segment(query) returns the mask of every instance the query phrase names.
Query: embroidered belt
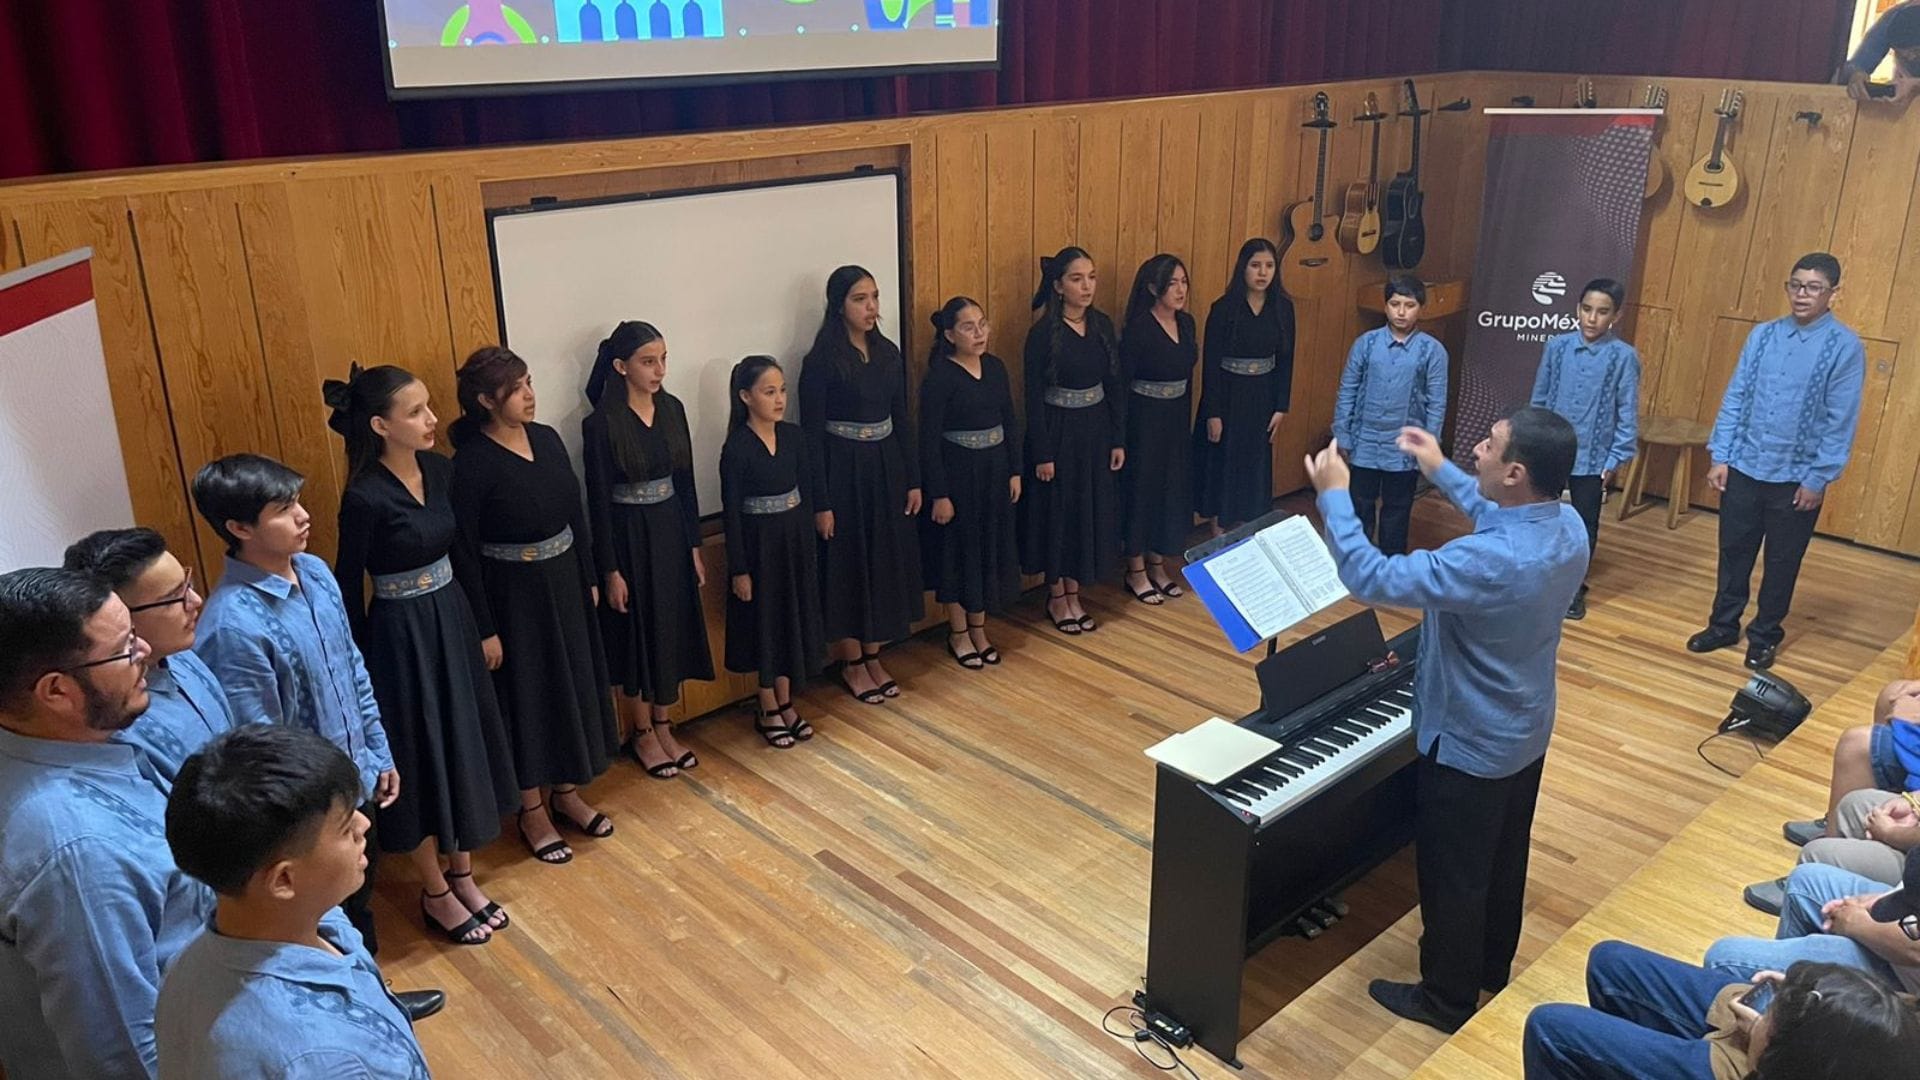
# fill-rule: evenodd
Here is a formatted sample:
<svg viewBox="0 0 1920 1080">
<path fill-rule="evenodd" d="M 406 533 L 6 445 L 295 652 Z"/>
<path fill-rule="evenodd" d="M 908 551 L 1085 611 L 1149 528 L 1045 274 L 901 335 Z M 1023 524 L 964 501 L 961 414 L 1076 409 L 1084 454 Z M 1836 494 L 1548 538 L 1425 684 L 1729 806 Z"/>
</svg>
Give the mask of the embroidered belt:
<svg viewBox="0 0 1920 1080">
<path fill-rule="evenodd" d="M 766 515 L 782 513 L 800 506 L 802 499 L 797 487 L 786 493 L 775 495 L 745 497 L 742 502 L 742 513 L 756 515 Z"/>
<path fill-rule="evenodd" d="M 533 562 L 549 560 L 567 552 L 573 545 L 573 535 L 569 525 L 558 534 L 545 540 L 527 545 L 487 543 L 481 545 L 481 552 L 484 557 L 507 562 Z"/>
<path fill-rule="evenodd" d="M 611 486 L 611 499 L 614 503 L 624 505 L 651 505 L 660 503 L 672 498 L 675 493 L 673 477 L 667 476 L 655 480 L 638 483 L 619 483 Z"/>
<path fill-rule="evenodd" d="M 1101 383 L 1084 389 L 1073 389 L 1050 385 L 1044 392 L 1045 403 L 1056 407 L 1074 409 L 1089 407 L 1101 403 L 1105 396 L 1104 387 Z"/>
<path fill-rule="evenodd" d="M 1188 388 L 1188 380 L 1183 379 L 1175 381 L 1134 380 L 1131 385 L 1131 391 L 1135 394 L 1150 398 L 1170 400 L 1185 396 Z"/>
<path fill-rule="evenodd" d="M 882 441 L 893 434 L 893 422 L 890 416 L 876 423 L 867 423 L 830 420 L 825 424 L 828 433 L 843 439 L 866 442 Z"/>
<path fill-rule="evenodd" d="M 1259 358 L 1239 358 L 1229 357 L 1221 359 L 1221 367 L 1226 372 L 1243 376 L 1255 377 L 1267 375 L 1276 369 L 1276 356 L 1267 356 Z"/>
<path fill-rule="evenodd" d="M 377 598 L 393 600 L 413 598 L 430 594 L 453 582 L 453 569 L 449 557 L 444 556 L 435 562 L 419 569 L 397 573 L 372 575 L 374 593 Z"/>
<path fill-rule="evenodd" d="M 1005 435 L 1003 426 L 996 425 L 986 429 L 943 432 L 942 436 L 946 441 L 968 449 L 978 450 L 987 449 L 1001 445 L 1004 441 Z"/>
</svg>

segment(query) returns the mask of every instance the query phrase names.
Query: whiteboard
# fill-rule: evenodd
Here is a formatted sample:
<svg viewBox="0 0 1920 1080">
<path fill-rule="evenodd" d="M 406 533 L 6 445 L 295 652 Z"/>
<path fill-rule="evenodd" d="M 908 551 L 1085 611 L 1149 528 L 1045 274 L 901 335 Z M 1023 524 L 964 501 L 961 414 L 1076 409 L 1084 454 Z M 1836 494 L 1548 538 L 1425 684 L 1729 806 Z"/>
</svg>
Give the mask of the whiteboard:
<svg viewBox="0 0 1920 1080">
<path fill-rule="evenodd" d="M 729 373 L 741 357 L 762 352 L 777 357 L 787 372 L 789 420 L 798 423 L 798 367 L 821 322 L 826 277 L 839 264 L 860 264 L 873 273 L 880 290 L 881 329 L 898 342 L 901 295 L 901 189 L 897 172 L 875 172 L 819 180 L 575 205 L 540 205 L 492 214 L 490 221 L 504 342 L 526 361 L 533 376 L 537 420 L 559 430 L 579 472 L 581 422 L 591 410 L 583 392 L 599 343 L 621 319 L 652 322 L 667 338 L 668 368 L 664 386 L 687 406 L 702 516 L 720 512 L 718 458 L 726 433 Z"/>
</svg>

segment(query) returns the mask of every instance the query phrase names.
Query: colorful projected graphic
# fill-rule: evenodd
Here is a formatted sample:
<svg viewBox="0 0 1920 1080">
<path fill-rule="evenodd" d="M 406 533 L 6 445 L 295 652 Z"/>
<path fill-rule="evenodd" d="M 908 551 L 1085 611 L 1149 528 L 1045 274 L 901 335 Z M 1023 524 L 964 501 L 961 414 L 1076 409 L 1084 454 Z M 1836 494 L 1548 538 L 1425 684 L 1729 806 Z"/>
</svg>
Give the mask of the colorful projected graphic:
<svg viewBox="0 0 1920 1080">
<path fill-rule="evenodd" d="M 866 0 L 868 28 L 878 30 L 902 30 L 911 28 L 915 16 L 928 6 L 933 8 L 932 26 L 941 27 L 953 27 L 963 25 L 982 27 L 992 25 L 992 4 L 987 0 Z M 955 11 L 960 7 L 967 8 L 966 21 L 962 22 Z"/>
<path fill-rule="evenodd" d="M 448 46 L 521 43 L 532 44 L 538 41 L 537 34 L 525 18 L 511 7 L 496 0 L 480 0 L 459 6 L 447 21 L 441 35 L 441 45 Z"/>
<path fill-rule="evenodd" d="M 564 43 L 702 38 L 720 38 L 726 35 L 722 0 L 554 0 L 558 41 Z"/>
</svg>

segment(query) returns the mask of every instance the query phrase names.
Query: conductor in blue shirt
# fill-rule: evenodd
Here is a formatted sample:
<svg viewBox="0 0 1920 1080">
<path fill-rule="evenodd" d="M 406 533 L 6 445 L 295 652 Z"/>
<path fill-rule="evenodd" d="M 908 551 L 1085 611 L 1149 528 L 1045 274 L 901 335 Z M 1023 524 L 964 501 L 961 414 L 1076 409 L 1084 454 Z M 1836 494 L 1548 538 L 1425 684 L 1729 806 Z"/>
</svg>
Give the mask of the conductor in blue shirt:
<svg viewBox="0 0 1920 1080">
<path fill-rule="evenodd" d="M 1707 482 L 1721 494 L 1717 591 L 1707 627 L 1687 641 L 1689 651 L 1704 653 L 1737 644 L 1749 596 L 1753 566 L 1764 545 L 1763 573 L 1755 618 L 1747 625 L 1746 667 L 1759 670 L 1773 666 L 1785 633 L 1782 627 L 1828 486 L 1838 478 L 1848 461 L 1859 419 L 1865 375 L 1865 352 L 1858 334 L 1837 320 L 1830 309 L 1841 282 L 1841 264 L 1829 253 L 1811 253 L 1797 261 L 1786 284 L 1791 314 L 1756 327 L 1749 335 L 1723 399 L 1708 445 L 1712 463 Z"/>
<path fill-rule="evenodd" d="M 1367 541 L 1348 495 L 1349 471 L 1336 443 L 1306 461 L 1342 583 L 1360 602 L 1424 609 L 1412 715 L 1416 742 L 1416 863 L 1423 923 L 1418 984 L 1374 980 L 1369 995 L 1394 1014 L 1452 1033 L 1474 1013 L 1481 991 L 1497 993 L 1506 986 L 1520 938 L 1532 820 L 1556 709 L 1556 664 L 1564 616 L 1584 576 L 1589 553 L 1586 529 L 1576 510 L 1559 502 L 1575 461 L 1578 437 L 1566 419 L 1546 409 L 1524 406 L 1498 422 L 1473 451 L 1473 476 L 1446 459 L 1434 435 L 1417 428 L 1403 428 L 1397 445 L 1472 522 L 1472 532 L 1435 549 L 1388 557 Z"/>
</svg>

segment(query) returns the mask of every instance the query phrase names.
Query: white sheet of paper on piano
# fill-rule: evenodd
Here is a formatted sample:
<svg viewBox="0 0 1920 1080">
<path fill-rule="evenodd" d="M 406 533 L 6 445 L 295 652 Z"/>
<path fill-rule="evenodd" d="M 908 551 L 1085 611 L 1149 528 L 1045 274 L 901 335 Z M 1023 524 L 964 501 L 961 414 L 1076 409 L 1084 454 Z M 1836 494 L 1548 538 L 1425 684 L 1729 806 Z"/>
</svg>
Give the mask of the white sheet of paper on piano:
<svg viewBox="0 0 1920 1080">
<path fill-rule="evenodd" d="M 1218 784 L 1255 763 L 1279 751 L 1281 745 L 1262 735 L 1219 717 L 1212 717 L 1194 728 L 1174 735 L 1145 749 L 1147 756 L 1195 780 L 1210 784 Z"/>
</svg>

